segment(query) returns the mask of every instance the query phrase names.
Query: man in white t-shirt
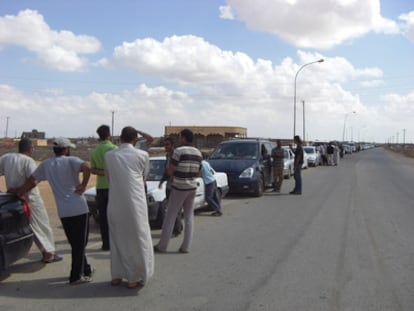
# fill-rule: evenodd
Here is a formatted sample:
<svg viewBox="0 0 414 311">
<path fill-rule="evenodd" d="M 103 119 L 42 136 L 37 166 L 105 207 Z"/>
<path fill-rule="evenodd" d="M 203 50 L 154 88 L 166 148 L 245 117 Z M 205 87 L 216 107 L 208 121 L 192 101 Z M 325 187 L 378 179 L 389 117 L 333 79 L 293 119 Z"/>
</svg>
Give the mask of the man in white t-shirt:
<svg viewBox="0 0 414 311">
<path fill-rule="evenodd" d="M 28 192 L 26 198 L 31 212 L 30 225 L 34 234 L 34 240 L 42 254 L 42 263 L 49 263 L 61 261 L 61 257 L 55 254 L 55 246 L 52 228 L 50 227 L 49 218 L 39 191 L 38 187 L 34 187 L 31 191 Z M 7 190 L 12 190 L 21 187 L 36 169 L 36 164 L 32 156 L 34 148 L 30 138 L 23 138 L 19 141 L 18 148 L 18 153 L 7 153 L 0 158 L 0 176 L 5 176 Z"/>
<path fill-rule="evenodd" d="M 89 210 L 84 196 L 83 195 L 89 180 L 91 170 L 88 163 L 75 156 L 70 156 L 70 149 L 77 147 L 66 138 L 55 138 L 53 149 L 56 155 L 43 161 L 18 191 L 18 195 L 22 196 L 36 185 L 39 181 L 48 180 L 54 195 L 59 216 L 66 236 L 71 247 L 72 261 L 69 281 L 71 285 L 86 283 L 91 281 L 91 277 L 93 270 L 86 260 L 85 250 L 88 239 L 89 225 Z M 80 183 L 79 176 L 80 172 L 82 175 L 82 181 Z"/>
</svg>

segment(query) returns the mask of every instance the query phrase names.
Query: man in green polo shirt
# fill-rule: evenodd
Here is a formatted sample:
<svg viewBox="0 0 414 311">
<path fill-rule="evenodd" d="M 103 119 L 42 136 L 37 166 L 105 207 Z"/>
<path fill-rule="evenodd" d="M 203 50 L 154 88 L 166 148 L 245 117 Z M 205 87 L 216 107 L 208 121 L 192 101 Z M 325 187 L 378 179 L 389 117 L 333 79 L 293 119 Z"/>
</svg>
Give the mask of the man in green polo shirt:
<svg viewBox="0 0 414 311">
<path fill-rule="evenodd" d="M 109 250 L 110 248 L 109 242 L 108 223 L 107 216 L 108 194 L 108 184 L 107 180 L 105 176 L 104 163 L 104 156 L 106 152 L 118 148 L 110 140 L 110 127 L 106 125 L 101 125 L 97 130 L 99 137 L 99 143 L 97 147 L 92 151 L 91 158 L 91 173 L 97 175 L 96 184 L 96 200 L 97 206 L 99 213 L 99 219 L 100 229 L 102 241 L 102 250 Z"/>
</svg>

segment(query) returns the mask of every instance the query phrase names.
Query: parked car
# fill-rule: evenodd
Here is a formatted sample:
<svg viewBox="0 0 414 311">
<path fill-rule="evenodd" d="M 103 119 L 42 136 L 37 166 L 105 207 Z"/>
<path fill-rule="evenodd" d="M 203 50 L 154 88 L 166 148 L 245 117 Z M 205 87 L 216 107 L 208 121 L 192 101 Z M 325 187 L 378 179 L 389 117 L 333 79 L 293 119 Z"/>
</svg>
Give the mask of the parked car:
<svg viewBox="0 0 414 311">
<path fill-rule="evenodd" d="M 271 187 L 273 182 L 273 176 L 271 168 L 271 156 L 272 144 L 269 140 L 261 139 L 235 139 L 221 142 L 215 149 L 207 160 L 216 171 L 224 172 L 228 175 L 229 192 L 234 193 L 247 193 L 256 196 L 262 196 L 266 187 Z"/>
<path fill-rule="evenodd" d="M 0 271 L 7 270 L 10 265 L 16 261 L 24 257 L 29 251 L 33 242 L 33 233 L 29 223 L 30 211 L 28 205 L 14 194 L 4 193 L 0 193 Z"/>
<path fill-rule="evenodd" d="M 290 178 L 294 173 L 294 153 L 289 149 L 291 148 L 283 146 L 284 152 L 284 178 L 286 179 L 290 179 Z"/>
<path fill-rule="evenodd" d="M 321 163 L 321 155 L 317 147 L 313 146 L 305 146 L 304 148 L 303 146 L 304 153 L 308 154 L 307 155 L 307 159 L 308 163 L 309 166 L 313 166 L 315 167 L 320 165 Z"/>
<path fill-rule="evenodd" d="M 152 230 L 153 229 L 160 229 L 165 215 L 166 205 L 166 185 L 165 181 L 159 189 L 159 182 L 163 175 L 166 163 L 166 157 L 150 157 L 150 167 L 148 176 L 146 180 L 147 190 L 148 216 Z M 97 223 L 99 220 L 99 213 L 96 204 L 96 189 L 94 187 L 88 189 L 85 193 L 85 195 L 89 208 L 91 214 Z M 197 185 L 195 201 L 195 209 L 206 207 L 207 205 L 204 194 L 204 184 L 202 178 L 197 178 Z M 229 188 L 226 174 L 221 172 L 214 172 L 220 197 L 222 198 L 227 195 Z"/>
</svg>

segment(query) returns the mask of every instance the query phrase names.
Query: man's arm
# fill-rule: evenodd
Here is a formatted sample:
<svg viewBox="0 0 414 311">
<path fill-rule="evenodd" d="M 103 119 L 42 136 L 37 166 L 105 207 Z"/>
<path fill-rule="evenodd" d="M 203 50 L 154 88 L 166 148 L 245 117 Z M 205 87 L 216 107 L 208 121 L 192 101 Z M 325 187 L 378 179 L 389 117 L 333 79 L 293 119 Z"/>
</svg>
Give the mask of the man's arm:
<svg viewBox="0 0 414 311">
<path fill-rule="evenodd" d="M 82 182 L 76 188 L 75 192 L 81 195 L 82 194 L 85 192 L 88 182 L 90 177 L 91 171 L 89 164 L 87 162 L 83 162 L 80 167 L 80 171 L 82 174 Z"/>
<path fill-rule="evenodd" d="M 22 186 L 15 191 L 11 191 L 11 188 L 10 190 L 11 192 L 15 192 L 19 197 L 22 197 L 28 192 L 36 186 L 38 182 L 36 180 L 33 176 L 30 176 L 25 182 Z"/>
<path fill-rule="evenodd" d="M 105 176 L 105 171 L 104 169 L 92 168 L 91 169 L 91 174 L 102 176 Z"/>
<path fill-rule="evenodd" d="M 153 143 L 154 139 L 152 136 L 147 133 L 143 132 L 138 130 L 139 131 L 137 131 L 139 135 L 143 136 L 146 140 L 146 142 L 147 146 L 151 145 Z"/>
</svg>

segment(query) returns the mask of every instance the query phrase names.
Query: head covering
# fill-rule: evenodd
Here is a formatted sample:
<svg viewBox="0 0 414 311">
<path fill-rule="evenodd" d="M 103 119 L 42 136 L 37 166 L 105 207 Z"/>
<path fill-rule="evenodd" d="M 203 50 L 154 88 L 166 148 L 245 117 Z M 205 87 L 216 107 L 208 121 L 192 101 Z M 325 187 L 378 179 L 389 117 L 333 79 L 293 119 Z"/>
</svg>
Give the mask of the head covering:
<svg viewBox="0 0 414 311">
<path fill-rule="evenodd" d="M 21 139 L 18 144 L 18 149 L 20 153 L 25 152 L 29 150 L 33 147 L 32 141 L 29 138 L 25 137 Z"/>
<path fill-rule="evenodd" d="M 59 137 L 54 140 L 54 147 L 67 148 L 67 147 L 72 148 L 76 148 L 76 145 L 72 143 L 71 143 L 69 139 L 63 137 Z"/>
</svg>

